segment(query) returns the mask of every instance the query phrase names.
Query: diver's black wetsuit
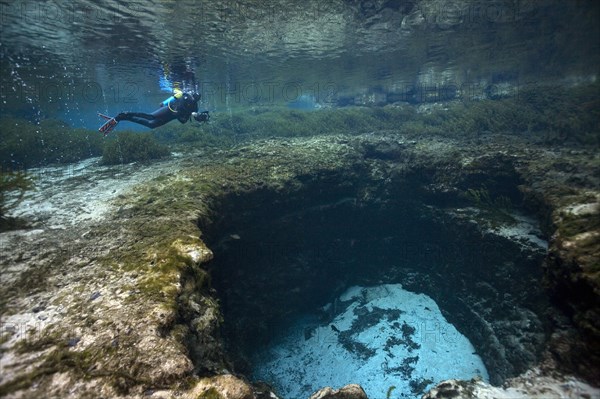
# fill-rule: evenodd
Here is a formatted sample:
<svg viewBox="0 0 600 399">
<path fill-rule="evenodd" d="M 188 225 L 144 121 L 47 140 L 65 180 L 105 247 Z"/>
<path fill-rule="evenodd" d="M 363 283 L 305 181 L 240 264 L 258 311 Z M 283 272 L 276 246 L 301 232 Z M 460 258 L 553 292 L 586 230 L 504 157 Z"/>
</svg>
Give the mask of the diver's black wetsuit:
<svg viewBox="0 0 600 399">
<path fill-rule="evenodd" d="M 167 106 L 163 106 L 150 114 L 146 113 L 127 112 L 118 114 L 115 118 L 116 122 L 123 121 L 129 121 L 143 125 L 152 129 L 163 125 L 175 119 L 179 120 L 182 124 L 190 120 L 193 112 L 198 113 L 198 107 L 197 103 L 200 98 L 199 94 L 184 93 L 181 98 L 172 100 Z M 200 120 L 196 116 L 196 120 Z"/>
</svg>

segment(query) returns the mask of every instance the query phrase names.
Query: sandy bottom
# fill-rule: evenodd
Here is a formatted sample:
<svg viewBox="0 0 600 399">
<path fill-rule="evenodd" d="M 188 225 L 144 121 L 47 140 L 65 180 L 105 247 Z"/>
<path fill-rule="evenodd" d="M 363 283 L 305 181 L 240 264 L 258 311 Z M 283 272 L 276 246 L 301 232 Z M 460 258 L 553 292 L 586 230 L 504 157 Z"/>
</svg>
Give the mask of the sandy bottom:
<svg viewBox="0 0 600 399">
<path fill-rule="evenodd" d="M 305 398 L 320 388 L 326 386 L 338 388 L 350 383 L 359 383 L 370 398 L 418 398 L 422 393 L 440 381 L 451 378 L 469 379 L 479 377 L 487 382 L 489 373 L 471 343 L 444 318 L 435 302 L 428 296 L 405 291 L 400 284 L 371 287 L 351 287 L 339 299 L 323 308 L 324 312 L 334 316 L 330 323 L 319 323 L 317 315 L 306 315 L 299 318 L 275 340 L 271 346 L 261 350 L 255 355 L 254 364 L 259 365 L 254 371 L 254 378 L 271 383 L 284 399 Z"/>
</svg>

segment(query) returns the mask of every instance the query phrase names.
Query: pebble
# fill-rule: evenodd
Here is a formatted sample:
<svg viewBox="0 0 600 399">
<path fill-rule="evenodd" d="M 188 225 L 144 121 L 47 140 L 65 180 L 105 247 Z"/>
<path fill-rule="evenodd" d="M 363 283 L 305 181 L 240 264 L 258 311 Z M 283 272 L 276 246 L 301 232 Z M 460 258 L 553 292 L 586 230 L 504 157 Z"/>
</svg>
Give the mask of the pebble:
<svg viewBox="0 0 600 399">
<path fill-rule="evenodd" d="M 101 296 L 101 293 L 97 291 L 92 294 L 91 293 L 90 300 L 91 301 L 93 301 Z"/>
</svg>

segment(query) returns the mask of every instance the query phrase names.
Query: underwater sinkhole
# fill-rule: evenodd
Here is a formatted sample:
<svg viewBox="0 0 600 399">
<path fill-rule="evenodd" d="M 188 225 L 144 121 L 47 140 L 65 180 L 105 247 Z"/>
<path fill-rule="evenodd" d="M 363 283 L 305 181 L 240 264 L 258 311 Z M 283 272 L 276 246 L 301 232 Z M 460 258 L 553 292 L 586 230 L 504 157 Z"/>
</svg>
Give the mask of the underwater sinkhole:
<svg viewBox="0 0 600 399">
<path fill-rule="evenodd" d="M 361 383 L 370 397 L 416 397 L 442 379 L 480 377 L 496 385 L 522 372 L 537 362 L 549 335 L 546 318 L 551 306 L 541 284 L 545 248 L 523 245 L 522 241 L 488 233 L 471 217 L 467 217 L 446 198 L 400 194 L 419 192 L 417 187 L 403 186 L 385 190 L 368 190 L 379 193 L 365 199 L 364 188 L 340 178 L 331 176 L 316 183 L 307 182 L 292 195 L 263 189 L 222 199 L 218 213 L 220 218 L 203 227 L 205 241 L 216 255 L 209 267 L 224 315 L 223 336 L 235 371 L 270 384 L 283 399 L 304 398 L 325 385 L 337 388 L 350 383 Z M 508 190 L 505 180 L 500 185 L 508 196 L 518 197 L 517 181 L 511 182 Z"/>
</svg>

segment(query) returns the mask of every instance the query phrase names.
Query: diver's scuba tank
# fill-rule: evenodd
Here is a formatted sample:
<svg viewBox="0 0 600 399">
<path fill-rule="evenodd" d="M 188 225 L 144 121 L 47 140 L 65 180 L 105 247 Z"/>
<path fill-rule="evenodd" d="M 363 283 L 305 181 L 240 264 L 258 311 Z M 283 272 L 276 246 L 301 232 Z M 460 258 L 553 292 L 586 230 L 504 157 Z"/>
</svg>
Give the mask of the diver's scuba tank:
<svg viewBox="0 0 600 399">
<path fill-rule="evenodd" d="M 174 89 L 173 91 L 173 95 L 162 102 L 162 106 L 168 106 L 171 111 L 175 112 L 177 111 L 170 106 L 171 102 L 181 98 L 183 96 L 183 92 L 182 91 L 178 89 Z"/>
</svg>

